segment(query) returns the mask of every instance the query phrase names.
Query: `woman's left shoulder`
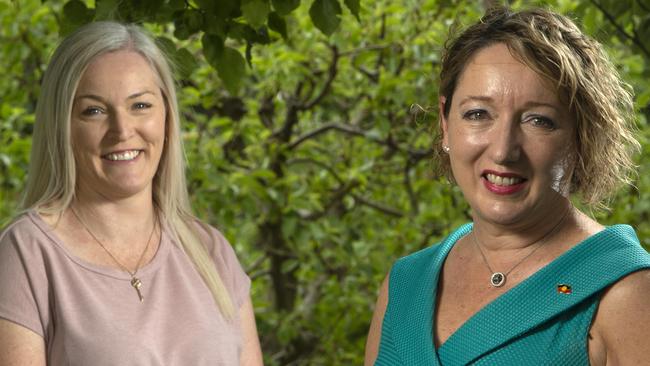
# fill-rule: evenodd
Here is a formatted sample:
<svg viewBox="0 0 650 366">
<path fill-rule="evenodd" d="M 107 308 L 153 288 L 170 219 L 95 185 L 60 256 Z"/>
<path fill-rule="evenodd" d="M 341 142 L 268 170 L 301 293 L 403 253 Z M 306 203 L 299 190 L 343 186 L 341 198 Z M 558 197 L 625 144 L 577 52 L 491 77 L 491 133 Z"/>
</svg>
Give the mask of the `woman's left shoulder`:
<svg viewBox="0 0 650 366">
<path fill-rule="evenodd" d="M 242 303 L 244 296 L 248 294 L 248 290 L 250 286 L 250 279 L 247 275 L 237 255 L 235 249 L 218 228 L 195 218 L 196 231 L 216 266 L 221 276 L 225 276 L 226 282 L 232 282 L 231 286 L 235 291 L 239 291 L 243 294 L 235 295 L 238 307 Z"/>
<path fill-rule="evenodd" d="M 231 244 L 222 233 L 221 231 L 214 226 L 203 221 L 198 219 L 194 219 L 194 228 L 201 241 L 206 248 L 211 252 L 215 250 L 221 251 L 225 248 L 231 248 Z"/>
<path fill-rule="evenodd" d="M 615 306 L 619 306 L 623 304 L 627 304 L 632 307 L 638 305 L 638 301 L 645 301 L 649 303 L 643 307 L 647 310 L 650 303 L 650 268 L 645 268 L 631 273 L 620 279 L 606 290 L 601 300 L 601 307 L 605 306 L 606 307 L 611 305 Z"/>
<path fill-rule="evenodd" d="M 650 330 L 647 325 L 650 324 L 650 281 L 650 267 L 630 273 L 617 281 L 604 292 L 591 328 L 602 340 L 607 352 L 608 364 L 610 360 L 616 364 L 642 364 L 634 362 L 645 359 L 646 355 Z"/>
</svg>

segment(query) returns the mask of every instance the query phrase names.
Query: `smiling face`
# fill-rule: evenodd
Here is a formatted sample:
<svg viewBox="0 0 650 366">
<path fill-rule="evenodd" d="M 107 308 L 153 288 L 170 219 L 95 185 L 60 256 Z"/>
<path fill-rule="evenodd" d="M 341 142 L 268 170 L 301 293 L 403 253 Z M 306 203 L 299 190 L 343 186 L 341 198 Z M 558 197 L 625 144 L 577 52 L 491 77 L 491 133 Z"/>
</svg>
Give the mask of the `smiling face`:
<svg viewBox="0 0 650 366">
<path fill-rule="evenodd" d="M 77 171 L 77 192 L 84 194 L 95 194 L 111 200 L 129 197 L 139 193 L 151 195 L 153 177 L 156 173 L 163 149 L 165 136 L 166 107 L 156 75 L 146 60 L 137 52 L 126 50 L 119 50 L 98 56 L 89 64 L 80 81 L 74 99 L 71 120 L 71 136 Z"/>
<path fill-rule="evenodd" d="M 532 225 L 555 213 L 559 215 L 565 206 L 557 204 L 568 194 L 573 167 L 575 144 L 575 126 L 566 104 L 562 102 L 555 88 L 531 69 L 513 57 L 505 44 L 496 44 L 478 51 L 465 68 L 459 79 L 453 95 L 448 117 L 442 117 L 443 145 L 450 148 L 449 154 L 452 172 L 455 179 L 472 208 L 475 220 L 481 220 L 501 225 Z M 442 112 L 445 101 L 442 97 L 439 105 Z"/>
</svg>

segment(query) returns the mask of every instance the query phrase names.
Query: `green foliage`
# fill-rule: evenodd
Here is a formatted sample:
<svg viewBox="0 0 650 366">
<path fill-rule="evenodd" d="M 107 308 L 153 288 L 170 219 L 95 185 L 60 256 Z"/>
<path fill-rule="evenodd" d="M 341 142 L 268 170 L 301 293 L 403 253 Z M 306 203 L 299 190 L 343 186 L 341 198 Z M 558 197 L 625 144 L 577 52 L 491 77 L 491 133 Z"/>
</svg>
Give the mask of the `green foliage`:
<svg viewBox="0 0 650 366">
<path fill-rule="evenodd" d="M 130 22 L 144 22 L 163 25 L 174 24 L 173 36 L 179 40 L 187 40 L 194 36 L 210 35 L 215 37 L 203 37 L 203 44 L 213 41 L 218 43 L 203 49 L 211 51 L 204 54 L 210 65 L 216 70 L 230 93 L 236 95 L 246 74 L 244 58 L 241 54 L 241 48 L 246 47 L 246 58 L 250 64 L 250 48 L 257 44 L 267 44 L 275 40 L 268 31 L 275 32 L 287 39 L 287 22 L 302 2 L 298 0 L 198 0 L 194 1 L 172 0 L 147 0 L 139 1 L 95 0 L 94 8 L 88 6 L 88 2 L 77 0 L 68 0 L 63 6 L 63 17 L 59 23 L 61 35 L 65 35 L 82 25 L 94 20 L 116 20 Z M 313 0 L 310 14 L 314 25 L 327 35 L 331 35 L 339 27 L 342 10 L 339 0 Z M 347 7 L 359 20 L 360 0 L 344 0 Z M 192 63 L 186 51 L 181 51 L 183 63 Z M 230 46 L 222 46 L 232 40 Z"/>
<path fill-rule="evenodd" d="M 65 2 L 30 0 L 15 2 L 0 0 L 0 70 L 6 77 L 0 79 L 0 222 L 13 215 L 25 178 L 38 85 L 48 58 L 60 37 L 88 20 L 113 19 L 141 22 L 156 35 L 159 43 L 176 65 L 185 144 L 189 167 L 187 174 L 192 201 L 198 216 L 219 227 L 230 240 L 253 281 L 252 294 L 267 365 L 361 365 L 366 334 L 379 284 L 395 259 L 436 242 L 459 224 L 469 220 L 468 208 L 457 187 L 431 176 L 431 134 L 436 125 L 437 76 L 442 45 L 450 28 L 476 20 L 483 10 L 477 1 L 376 0 L 372 2 L 321 0 L 228 0 L 69 1 Z M 636 3 L 619 8 L 616 1 L 602 1 L 602 10 L 591 3 L 557 0 L 544 3 L 577 18 L 589 32 L 606 44 L 623 77 L 634 86 L 643 151 L 638 160 L 641 173 L 650 166 L 650 86 L 650 55 L 644 51 L 648 38 L 640 38 L 649 12 Z M 612 211 L 597 214 L 602 223 L 626 222 L 634 226 L 645 246 L 650 248 L 650 176 L 640 173 L 635 183 L 637 188 L 621 191 L 613 202 Z"/>
<path fill-rule="evenodd" d="M 340 23 L 340 16 L 343 10 L 337 0 L 314 0 L 310 9 L 309 13 L 315 26 L 319 28 L 325 35 L 331 35 L 338 27 Z"/>
</svg>

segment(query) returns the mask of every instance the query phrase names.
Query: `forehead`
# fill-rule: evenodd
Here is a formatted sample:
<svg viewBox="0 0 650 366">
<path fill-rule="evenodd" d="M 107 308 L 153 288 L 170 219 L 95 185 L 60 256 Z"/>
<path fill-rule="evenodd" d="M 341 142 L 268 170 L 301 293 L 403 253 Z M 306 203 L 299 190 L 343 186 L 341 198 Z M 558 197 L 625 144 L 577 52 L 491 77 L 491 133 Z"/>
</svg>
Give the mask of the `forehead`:
<svg viewBox="0 0 650 366">
<path fill-rule="evenodd" d="M 103 88 L 119 86 L 146 87 L 160 86 L 159 78 L 150 64 L 142 55 L 137 52 L 130 50 L 120 50 L 98 55 L 89 63 L 80 80 L 78 90 Z"/>
<path fill-rule="evenodd" d="M 488 96 L 496 98 L 515 98 L 532 99 L 549 103 L 560 104 L 559 92 L 550 81 L 540 75 L 513 55 L 507 45 L 500 43 L 483 48 L 476 52 L 469 60 L 459 78 L 456 89 L 455 94 L 474 94 Z"/>
</svg>

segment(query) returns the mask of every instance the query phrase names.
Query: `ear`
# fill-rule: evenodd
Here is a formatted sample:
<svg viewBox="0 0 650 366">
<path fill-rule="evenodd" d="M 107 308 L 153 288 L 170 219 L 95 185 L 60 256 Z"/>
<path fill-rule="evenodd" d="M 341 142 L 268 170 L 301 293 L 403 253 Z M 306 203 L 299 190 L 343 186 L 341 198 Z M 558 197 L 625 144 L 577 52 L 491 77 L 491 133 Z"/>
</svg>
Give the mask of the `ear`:
<svg viewBox="0 0 650 366">
<path fill-rule="evenodd" d="M 442 146 L 449 146 L 448 135 L 448 123 L 447 119 L 444 114 L 446 99 L 446 97 L 442 96 L 439 99 L 439 125 L 440 131 L 442 135 Z"/>
</svg>

